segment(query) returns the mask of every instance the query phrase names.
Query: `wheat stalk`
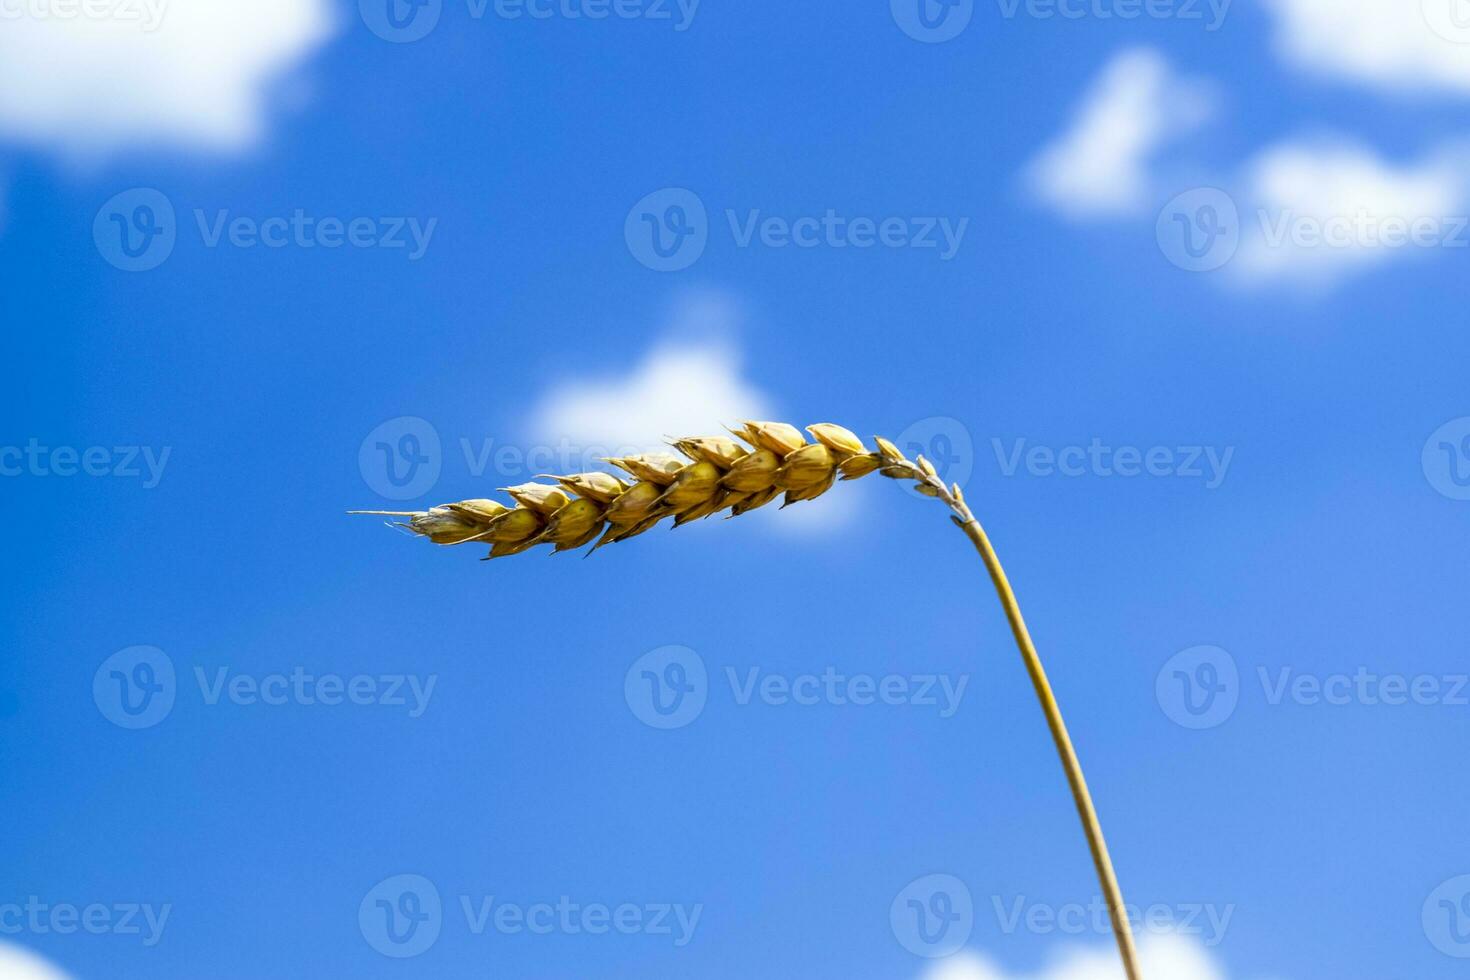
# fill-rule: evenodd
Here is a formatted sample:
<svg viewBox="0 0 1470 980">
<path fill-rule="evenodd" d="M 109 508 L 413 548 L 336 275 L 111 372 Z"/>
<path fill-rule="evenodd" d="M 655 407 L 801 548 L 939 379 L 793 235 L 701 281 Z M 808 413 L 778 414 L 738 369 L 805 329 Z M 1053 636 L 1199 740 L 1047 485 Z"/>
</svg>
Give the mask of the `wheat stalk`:
<svg viewBox="0 0 1470 980">
<path fill-rule="evenodd" d="M 823 423 L 806 427 L 815 440 L 809 443 L 798 428 L 785 423 L 748 421 L 730 432 L 750 447 L 723 436 L 678 438 L 669 441 L 686 459 L 663 453 L 608 458 L 609 462 L 632 478 L 631 484 L 604 471 L 545 477 L 554 483 L 529 483 L 504 489 L 514 506 L 487 499 L 466 500 L 421 511 L 352 511 L 409 518 L 398 526 L 443 545 L 490 543 L 488 559 L 518 554 L 540 544 L 552 544 L 554 553 L 593 544 L 592 550 L 639 535 L 671 516 L 675 527 L 728 510 L 735 517 L 767 504 L 784 494 L 783 507 L 824 494 L 839 476 L 846 481 L 877 472 L 892 479 L 913 480 L 919 493 L 940 500 L 979 552 L 997 592 L 1046 719 L 1070 787 L 1103 891 L 1128 980 L 1141 980 L 1132 934 L 1103 833 L 1070 736 L 1011 586 L 984 529 L 972 513 L 958 484 L 946 485 L 922 454 L 911 461 L 889 440 L 875 436 L 877 452 L 870 451 L 854 433 L 836 424 Z"/>
</svg>

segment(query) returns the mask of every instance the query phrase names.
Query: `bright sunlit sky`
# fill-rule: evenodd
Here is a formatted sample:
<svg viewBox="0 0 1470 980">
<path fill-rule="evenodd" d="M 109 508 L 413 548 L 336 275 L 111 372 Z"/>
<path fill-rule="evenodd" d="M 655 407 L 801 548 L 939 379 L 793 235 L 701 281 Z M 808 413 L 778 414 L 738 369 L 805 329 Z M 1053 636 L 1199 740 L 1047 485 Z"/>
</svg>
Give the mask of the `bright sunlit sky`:
<svg viewBox="0 0 1470 980">
<path fill-rule="evenodd" d="M 1470 949 L 1470 791 L 1461 762 L 1470 724 L 1464 608 L 1470 535 L 1470 341 L 1465 310 L 1470 204 L 1470 7 L 1461 0 L 879 0 L 829 5 L 660 0 L 94 0 L 0 0 L 0 305 L 9 381 L 0 393 L 0 486 L 9 519 L 0 593 L 0 979 L 313 977 L 890 978 L 897 980 L 1120 980 L 1089 857 L 1042 717 L 980 563 L 940 507 L 877 475 L 784 510 L 654 532 L 596 554 L 481 561 L 483 547 L 437 548 L 347 509 L 412 510 L 471 497 L 616 450 L 753 418 L 839 423 L 929 454 L 965 492 L 1006 561 L 1086 765 L 1152 980 L 1431 980 L 1463 976 Z"/>
</svg>

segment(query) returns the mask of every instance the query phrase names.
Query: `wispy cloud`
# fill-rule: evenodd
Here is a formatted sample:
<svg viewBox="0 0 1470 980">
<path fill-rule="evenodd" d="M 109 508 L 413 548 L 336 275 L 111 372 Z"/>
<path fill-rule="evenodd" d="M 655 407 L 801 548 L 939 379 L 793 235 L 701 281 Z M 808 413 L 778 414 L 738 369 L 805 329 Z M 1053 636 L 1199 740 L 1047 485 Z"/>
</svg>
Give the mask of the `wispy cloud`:
<svg viewBox="0 0 1470 980">
<path fill-rule="evenodd" d="M 1354 271 L 1401 257 L 1419 249 L 1470 245 L 1464 216 L 1470 211 L 1470 183 L 1463 154 L 1447 146 L 1422 159 L 1402 164 L 1389 163 L 1364 146 L 1341 140 L 1286 141 L 1266 148 L 1247 165 L 1242 195 L 1250 207 L 1234 272 L 1248 283 L 1288 280 L 1329 284 Z"/>
<path fill-rule="evenodd" d="M 577 445 L 667 450 L 664 437 L 724 432 L 724 426 L 745 418 L 764 418 L 771 415 L 771 399 L 743 377 L 741 358 L 733 343 L 722 341 L 695 342 L 671 341 L 655 347 L 627 372 L 620 374 L 596 374 L 561 384 L 548 393 L 533 412 L 532 426 L 538 438 L 558 440 L 565 438 Z"/>
<path fill-rule="evenodd" d="M 18 946 L 0 942 L 0 980 L 69 980 L 68 976 L 37 954 Z"/>
<path fill-rule="evenodd" d="M 1132 49 L 1116 55 L 1084 95 L 1068 129 L 1040 153 L 1027 172 L 1028 185 L 1043 202 L 1071 217 L 1090 217 L 1133 213 L 1146 207 L 1157 192 L 1148 166 L 1160 147 L 1200 126 L 1213 111 L 1212 89 L 1202 82 L 1177 75 L 1162 56 L 1151 49 Z"/>
<path fill-rule="evenodd" d="M 1248 288 L 1282 284 L 1328 287 L 1379 264 L 1432 250 L 1470 246 L 1465 217 L 1470 208 L 1470 147 L 1444 140 L 1408 162 L 1389 162 L 1361 141 L 1340 136 L 1290 135 L 1260 148 L 1240 163 L 1212 168 L 1193 161 L 1178 171 L 1193 173 L 1192 188 L 1163 178 L 1149 162 L 1158 147 L 1204 122 L 1211 115 L 1213 83 L 1181 79 L 1155 51 L 1131 50 L 1116 56 L 1084 96 L 1075 124 L 1040 155 L 1027 174 L 1040 200 L 1072 219 L 1129 220 L 1146 215 L 1160 223 L 1160 245 L 1170 260 L 1196 271 L 1212 271 L 1220 282 Z M 1367 17 L 1360 25 L 1374 25 L 1383 14 L 1377 4 L 1346 3 L 1347 17 Z M 1188 260 L 1174 253 L 1182 246 L 1163 240 L 1167 229 L 1187 237 Z M 1312 0 L 1271 0 L 1276 3 L 1311 5 Z M 1417 30 L 1433 33 L 1416 13 Z M 1204 262 L 1196 247 L 1214 252 Z"/>
<path fill-rule="evenodd" d="M 326 0 L 98 0 L 68 6 L 71 16 L 60 15 L 61 4 L 16 6 L 20 16 L 7 16 L 0 31 L 0 138 L 70 155 L 90 154 L 139 145 L 233 150 L 246 146 L 263 135 L 271 88 L 329 35 L 334 17 Z"/>
<path fill-rule="evenodd" d="M 1025 976 L 1004 971 L 978 955 L 962 953 L 938 963 L 925 975 L 924 980 L 1126 980 L 1115 948 L 1110 946 L 1093 949 L 1076 949 L 1064 953 L 1039 973 Z M 1153 980 L 1226 980 L 1226 975 L 1199 943 L 1179 935 L 1143 936 L 1138 945 L 1141 973 Z"/>
<path fill-rule="evenodd" d="M 1399 91 L 1438 90 L 1470 95 L 1470 21 L 1463 12 L 1464 0 L 1264 0 L 1276 20 L 1275 50 L 1288 62 L 1322 76 L 1341 78 Z"/>
</svg>

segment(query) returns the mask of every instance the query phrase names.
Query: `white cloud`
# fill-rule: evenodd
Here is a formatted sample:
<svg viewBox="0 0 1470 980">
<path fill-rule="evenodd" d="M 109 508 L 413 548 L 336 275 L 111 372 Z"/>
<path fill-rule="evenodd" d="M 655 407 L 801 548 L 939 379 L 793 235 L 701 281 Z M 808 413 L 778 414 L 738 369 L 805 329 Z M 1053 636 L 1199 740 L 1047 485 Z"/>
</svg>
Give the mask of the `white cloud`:
<svg viewBox="0 0 1470 980">
<path fill-rule="evenodd" d="M 770 398 L 742 377 L 740 358 L 732 345 L 718 342 L 698 343 L 670 343 L 652 350 L 630 373 L 577 380 L 554 388 L 534 410 L 532 426 L 538 437 L 557 445 L 563 437 L 575 445 L 607 447 L 610 451 L 631 448 L 667 451 L 665 436 L 724 433 L 725 426 L 748 418 L 771 417 Z"/>
<path fill-rule="evenodd" d="M 68 980 L 67 976 L 43 958 L 21 947 L 0 942 L 0 980 Z"/>
<path fill-rule="evenodd" d="M 1208 87 L 1197 81 L 1176 75 L 1162 56 L 1150 49 L 1132 49 L 1113 57 L 1084 97 L 1068 130 L 1042 151 L 1029 168 L 1028 181 L 1034 193 L 1055 209 L 1076 218 L 1129 213 L 1144 207 L 1155 193 L 1149 167 L 1152 158 L 1165 143 L 1199 126 L 1210 116 L 1213 98 Z"/>
<path fill-rule="evenodd" d="M 1470 240 L 1463 217 L 1470 208 L 1470 183 L 1461 153 L 1448 149 L 1416 162 L 1398 165 L 1384 161 L 1367 148 L 1345 142 L 1295 141 L 1269 146 L 1247 165 L 1242 196 L 1250 205 L 1242 214 L 1244 232 L 1234 271 L 1251 283 L 1285 279 L 1326 284 L 1353 271 L 1418 252 Z"/>
<path fill-rule="evenodd" d="M 1438 89 L 1470 94 L 1470 5 L 1464 0 L 1262 0 L 1277 19 L 1276 49 L 1287 61 L 1317 73 L 1404 91 Z"/>
<path fill-rule="evenodd" d="M 271 88 L 328 36 L 333 22 L 328 0 L 100 0 L 68 5 L 51 0 L 0 0 L 0 138 L 77 155 L 136 145 L 201 146 L 210 149 L 238 149 L 255 141 L 263 132 Z"/>
<path fill-rule="evenodd" d="M 925 976 L 924 980 L 1126 980 L 1115 948 L 1108 946 L 1095 949 L 1077 949 L 1064 954 L 1040 973 L 1025 978 L 1005 972 L 979 956 L 962 953 L 936 964 Z M 1138 946 L 1140 973 L 1151 980 L 1225 980 L 1224 972 L 1198 943 L 1176 935 L 1146 935 L 1140 939 Z"/>
<path fill-rule="evenodd" d="M 1393 162 L 1357 142 L 1293 136 L 1266 146 L 1228 171 L 1189 166 L 1191 177 L 1183 187 L 1155 175 L 1157 148 L 1209 117 L 1212 102 L 1209 83 L 1178 79 L 1159 55 L 1147 50 L 1131 50 L 1116 56 L 1086 97 L 1073 128 L 1041 153 L 1028 174 L 1036 194 L 1068 217 L 1128 219 L 1152 210 L 1165 256 L 1185 268 L 1220 269 L 1218 279 L 1244 286 L 1283 284 L 1325 287 L 1377 265 L 1470 243 L 1470 144 L 1442 143 L 1415 160 Z M 1419 0 L 1401 0 L 1414 15 L 1406 20 L 1401 8 L 1354 0 L 1266 0 L 1291 16 L 1332 22 L 1324 34 L 1331 38 L 1342 25 L 1325 14 L 1329 7 L 1357 25 L 1345 41 L 1369 51 L 1398 51 L 1406 37 L 1421 39 L 1426 32 L 1437 45 L 1446 45 L 1419 15 Z M 1214 223 L 1220 191 L 1227 188 L 1238 221 L 1192 227 L 1185 243 L 1165 240 L 1179 232 L 1164 219 L 1204 213 L 1204 196 Z M 1465 46 L 1455 49 L 1470 59 L 1470 0 L 1453 0 L 1466 6 Z M 1180 212 L 1158 211 L 1168 197 Z M 1215 252 L 1193 253 L 1202 244 Z"/>
</svg>

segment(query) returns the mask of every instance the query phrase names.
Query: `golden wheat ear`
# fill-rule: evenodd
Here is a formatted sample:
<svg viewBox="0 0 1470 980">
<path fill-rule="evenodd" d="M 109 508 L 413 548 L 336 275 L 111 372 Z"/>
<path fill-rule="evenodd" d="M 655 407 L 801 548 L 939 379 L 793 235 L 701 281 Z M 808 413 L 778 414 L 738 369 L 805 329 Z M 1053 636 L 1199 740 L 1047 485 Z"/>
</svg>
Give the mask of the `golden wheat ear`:
<svg viewBox="0 0 1470 980">
<path fill-rule="evenodd" d="M 644 533 L 669 516 L 677 527 L 728 509 L 735 518 L 784 496 L 783 507 L 827 493 L 839 475 L 845 482 L 877 472 L 887 478 L 912 481 L 918 493 L 941 501 L 980 554 L 1002 604 L 1062 762 L 1104 892 L 1127 980 L 1142 980 L 1123 899 L 1083 773 L 1052 690 L 1000 561 L 957 484 L 946 485 L 930 462 L 921 455 L 910 461 L 890 440 L 876 436 L 874 453 L 852 431 L 829 422 L 806 427 L 815 441 L 809 443 L 798 428 L 787 423 L 747 421 L 729 432 L 750 446 L 750 450 L 723 436 L 674 438 L 669 441 L 687 460 L 664 453 L 607 458 L 608 462 L 634 477 L 631 485 L 608 474 L 542 475 L 553 484 L 530 483 L 504 489 L 514 501 L 514 507 L 487 500 L 462 501 L 422 511 L 354 511 L 349 513 L 409 518 L 399 526 L 441 544 L 491 542 L 486 560 L 521 554 L 540 544 L 553 544 L 555 553 L 595 542 L 585 555 Z"/>
</svg>

